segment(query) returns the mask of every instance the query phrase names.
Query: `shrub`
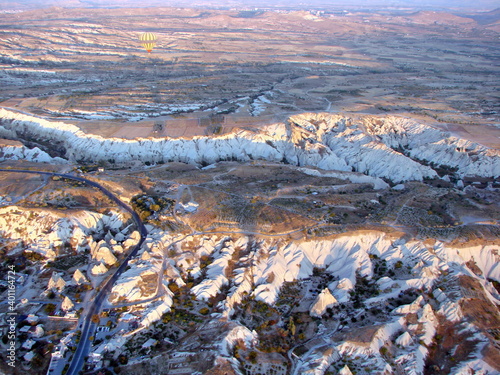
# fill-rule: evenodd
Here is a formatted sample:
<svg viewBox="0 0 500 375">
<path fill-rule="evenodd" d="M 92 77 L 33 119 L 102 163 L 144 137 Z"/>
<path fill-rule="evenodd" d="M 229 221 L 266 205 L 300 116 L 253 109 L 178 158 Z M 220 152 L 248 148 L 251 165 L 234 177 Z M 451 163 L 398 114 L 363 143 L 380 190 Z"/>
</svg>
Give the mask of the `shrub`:
<svg viewBox="0 0 500 375">
<path fill-rule="evenodd" d="M 250 362 L 254 364 L 257 363 L 257 352 L 255 351 L 251 351 L 249 354 L 248 358 Z"/>
<path fill-rule="evenodd" d="M 203 315 L 206 315 L 211 311 L 206 307 L 202 308 L 199 311 L 199 313 Z"/>
</svg>

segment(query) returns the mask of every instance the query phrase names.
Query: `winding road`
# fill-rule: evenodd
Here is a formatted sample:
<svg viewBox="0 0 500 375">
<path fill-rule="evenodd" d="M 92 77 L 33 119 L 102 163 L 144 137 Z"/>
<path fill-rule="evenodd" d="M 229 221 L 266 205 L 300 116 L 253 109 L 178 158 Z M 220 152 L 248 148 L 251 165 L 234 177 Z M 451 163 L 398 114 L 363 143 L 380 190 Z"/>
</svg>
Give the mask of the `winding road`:
<svg viewBox="0 0 500 375">
<path fill-rule="evenodd" d="M 81 334 L 79 342 L 66 375 L 77 375 L 83 367 L 85 358 L 88 354 L 90 350 L 90 337 L 93 336 L 97 326 L 92 321 L 92 316 L 99 313 L 103 302 L 105 301 L 115 282 L 126 269 L 129 260 L 135 256 L 145 240 L 148 234 L 147 230 L 139 216 L 133 209 L 122 201 L 115 195 L 97 182 L 82 177 L 69 174 L 41 171 L 10 169 L 0 169 L 0 172 L 37 174 L 47 176 L 56 176 L 81 182 L 98 189 L 105 195 L 117 204 L 121 208 L 131 214 L 132 218 L 136 224 L 141 236 L 139 241 L 133 248 L 114 273 L 100 289 L 90 305 L 85 308 L 80 318 Z"/>
</svg>

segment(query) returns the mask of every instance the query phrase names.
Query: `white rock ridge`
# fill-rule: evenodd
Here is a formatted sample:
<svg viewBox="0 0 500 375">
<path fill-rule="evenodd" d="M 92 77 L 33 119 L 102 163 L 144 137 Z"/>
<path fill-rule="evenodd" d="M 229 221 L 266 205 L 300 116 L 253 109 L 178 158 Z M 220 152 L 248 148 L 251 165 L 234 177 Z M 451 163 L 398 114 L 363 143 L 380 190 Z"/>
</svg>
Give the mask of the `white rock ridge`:
<svg viewBox="0 0 500 375">
<path fill-rule="evenodd" d="M 105 138 L 84 133 L 76 126 L 60 122 L 52 122 L 36 117 L 0 109 L 0 131 L 21 137 L 25 134 L 52 142 L 65 151 L 67 159 L 71 161 L 87 161 L 112 160 L 119 165 L 136 161 L 156 163 L 170 161 L 177 161 L 200 165 L 212 164 L 222 160 L 234 160 L 247 161 L 255 159 L 287 163 L 300 166 L 310 166 L 326 170 L 354 171 L 399 182 L 438 176 L 433 169 L 416 161 L 423 160 L 456 168 L 459 175 L 478 175 L 484 177 L 496 177 L 500 175 L 500 157 L 499 152 L 465 140 L 452 137 L 447 133 L 405 118 L 365 116 L 362 120 L 354 120 L 345 116 L 322 113 L 307 113 L 291 117 L 286 124 L 280 123 L 262 127 L 260 133 L 238 130 L 217 137 L 169 138 L 140 138 L 131 140 L 118 138 Z"/>
</svg>

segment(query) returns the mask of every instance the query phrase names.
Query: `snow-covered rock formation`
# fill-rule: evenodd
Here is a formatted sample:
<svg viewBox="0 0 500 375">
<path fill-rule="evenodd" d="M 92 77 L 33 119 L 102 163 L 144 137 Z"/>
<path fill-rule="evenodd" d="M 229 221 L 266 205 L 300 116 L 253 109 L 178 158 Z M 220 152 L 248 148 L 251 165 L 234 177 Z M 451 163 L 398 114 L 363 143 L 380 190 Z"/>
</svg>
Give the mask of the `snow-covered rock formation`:
<svg viewBox="0 0 500 375">
<path fill-rule="evenodd" d="M 331 293 L 327 287 L 317 296 L 316 300 L 312 306 L 310 312 L 311 316 L 320 317 L 325 313 L 326 309 L 335 305 L 339 302 L 336 299 Z"/>
<path fill-rule="evenodd" d="M 65 296 L 65 297 L 61 305 L 61 309 L 64 311 L 69 311 L 74 308 L 74 304 L 68 296 Z"/>
<path fill-rule="evenodd" d="M 105 214 L 82 210 L 73 212 L 71 217 L 63 212 L 43 210 L 27 209 L 17 206 L 8 206 L 0 208 L 0 235 L 6 238 L 23 240 L 26 245 L 26 250 L 40 254 L 49 259 L 54 259 L 59 248 L 66 244 L 71 245 L 74 251 L 79 252 L 92 249 L 94 243 L 91 234 L 101 232 L 108 228 L 119 233 L 128 219 L 122 212 L 112 212 Z M 111 263 L 111 258 L 104 255 L 98 259 L 104 258 Z"/>
<path fill-rule="evenodd" d="M 318 338 L 297 364 L 297 373 L 323 374 L 338 363 L 337 372 L 347 363 L 342 372 L 346 373 L 359 367 L 355 363 L 376 373 L 389 373 L 422 374 L 429 354 L 429 349 L 435 342 L 442 319 L 452 324 L 461 324 L 474 331 L 466 321 L 460 302 L 460 289 L 436 287 L 445 280 L 458 280 L 463 276 L 476 280 L 480 284 L 486 298 L 495 304 L 498 295 L 489 287 L 490 280 L 499 280 L 497 246 L 490 244 L 479 246 L 454 246 L 441 242 L 419 241 L 377 231 L 362 231 L 326 238 L 301 240 L 279 239 L 271 237 L 250 238 L 244 235 L 211 234 L 176 237 L 172 234 L 157 231 L 150 234 L 137 258 L 130 262 L 130 269 L 122 274 L 115 286 L 108 302 L 117 307 L 134 301 L 144 309 L 136 310 L 140 324 L 138 331 L 151 326 L 175 306 L 173 301 L 175 297 L 169 287 L 172 282 L 183 288 L 191 284 L 189 292 L 197 301 L 197 309 L 213 297 L 223 298 L 211 315 L 204 315 L 209 323 L 203 325 L 203 331 L 216 322 L 231 327 L 223 337 L 217 336 L 217 354 L 236 361 L 232 356 L 236 343 L 247 350 L 259 350 L 260 334 L 245 326 L 250 307 L 244 303 L 255 300 L 277 307 L 283 304 L 281 292 L 285 283 L 305 288 L 295 297 L 304 303 L 293 304 L 297 309 L 328 321 L 329 317 L 323 314 L 328 306 L 332 306 L 332 314 L 341 314 L 322 329 L 318 328 Z M 360 277 L 370 281 L 377 290 L 362 301 L 366 307 L 347 311 L 353 301 Z M 319 279 L 323 280 L 323 290 L 314 301 L 308 294 L 308 289 Z M 395 272 L 389 277 L 376 272 L 375 265 L 382 263 Z M 467 361 L 477 368 L 488 368 L 479 355 Z M 367 312 L 373 309 L 385 309 L 376 322 Z M 483 276 L 479 277 L 469 270 L 469 265 L 472 259 Z M 389 301 L 399 298 L 407 302 L 391 309 Z M 328 335 L 338 329 L 347 337 L 334 339 Z M 276 324 L 282 334 L 287 326 L 286 320 Z M 163 249 L 172 246 L 167 259 L 162 259 Z M 313 271 L 319 269 L 328 277 L 314 276 Z M 477 332 L 478 341 L 486 339 Z M 360 321 L 369 323 L 360 327 Z M 388 361 L 388 355 L 394 360 Z"/>
<path fill-rule="evenodd" d="M 56 164 L 68 164 L 67 160 L 57 157 L 52 157 L 48 154 L 37 147 L 31 149 L 21 145 L 4 145 L 0 144 L 0 161 L 11 160 L 23 160 L 33 162 Z"/>
<path fill-rule="evenodd" d="M 103 263 L 99 263 L 91 267 L 91 274 L 95 276 L 104 274 L 105 273 L 109 270 L 107 268 Z"/>
<path fill-rule="evenodd" d="M 357 171 L 371 176 L 382 177 L 397 182 L 437 176 L 433 169 L 415 160 L 425 160 L 437 164 L 457 168 L 459 176 L 476 175 L 487 177 L 500 176 L 500 157 L 499 152 L 471 142 L 455 138 L 446 133 L 405 118 L 367 116 L 359 120 L 343 116 L 323 113 L 308 113 L 290 117 L 287 123 L 278 123 L 261 128 L 259 133 L 241 130 L 215 137 L 133 139 L 105 138 L 84 133 L 74 125 L 46 120 L 2 109 L 0 113 L 0 131 L 15 133 L 19 138 L 25 134 L 52 142 L 65 151 L 66 158 L 72 161 L 86 161 L 113 160 L 119 164 L 127 164 L 132 161 L 151 162 L 179 161 L 198 165 L 211 164 L 217 161 L 234 159 L 244 161 L 256 159 L 278 162 L 282 161 L 299 166 L 311 166 L 326 170 Z"/>
<path fill-rule="evenodd" d="M 225 356 L 229 356 L 233 349 L 236 343 L 241 340 L 245 345 L 246 348 L 250 348 L 254 346 L 257 341 L 257 334 L 255 331 L 251 331 L 247 328 L 243 326 L 236 326 L 231 329 L 223 339 L 220 345 L 221 349 L 220 352 Z"/>
<path fill-rule="evenodd" d="M 82 273 L 80 269 L 78 269 L 74 272 L 73 277 L 73 281 L 76 285 L 80 285 L 86 283 L 88 283 L 88 281 L 84 274 Z"/>
<path fill-rule="evenodd" d="M 60 293 L 65 289 L 66 283 L 64 279 L 62 277 L 60 273 L 54 272 L 49 280 L 47 287 L 47 290 L 56 291 Z"/>
</svg>

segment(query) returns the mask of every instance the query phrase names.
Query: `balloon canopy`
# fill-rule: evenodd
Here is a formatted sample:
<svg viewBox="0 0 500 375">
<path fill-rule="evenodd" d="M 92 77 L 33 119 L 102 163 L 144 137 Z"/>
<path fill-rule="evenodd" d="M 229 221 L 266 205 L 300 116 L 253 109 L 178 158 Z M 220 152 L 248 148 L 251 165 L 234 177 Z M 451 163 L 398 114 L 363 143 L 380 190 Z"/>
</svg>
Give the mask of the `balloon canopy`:
<svg viewBox="0 0 500 375">
<path fill-rule="evenodd" d="M 157 38 L 155 34 L 150 32 L 147 32 L 140 35 L 140 37 L 141 45 L 150 53 L 156 44 L 156 40 Z"/>
</svg>

